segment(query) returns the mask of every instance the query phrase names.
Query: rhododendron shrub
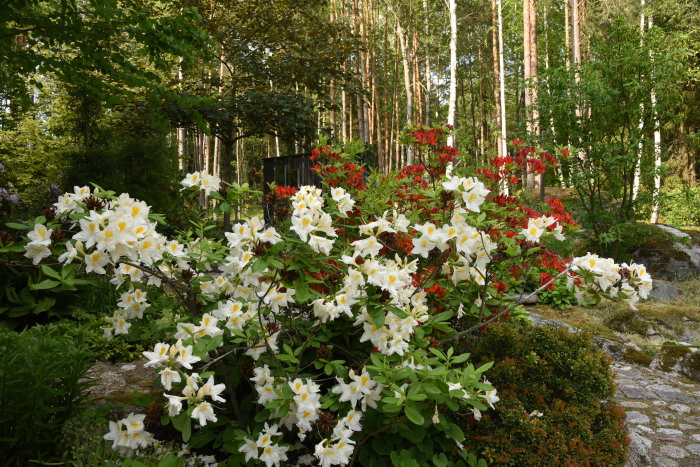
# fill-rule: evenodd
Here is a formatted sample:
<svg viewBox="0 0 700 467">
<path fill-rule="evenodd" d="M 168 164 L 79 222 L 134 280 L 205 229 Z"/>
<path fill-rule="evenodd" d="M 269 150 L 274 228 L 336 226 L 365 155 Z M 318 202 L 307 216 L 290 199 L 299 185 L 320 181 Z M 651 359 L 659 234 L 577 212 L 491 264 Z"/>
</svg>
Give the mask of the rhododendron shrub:
<svg viewBox="0 0 700 467">
<path fill-rule="evenodd" d="M 409 129 L 418 163 L 392 175 L 368 174 L 350 153 L 324 145 L 313 151 L 314 169 L 324 180 L 324 187 L 275 187 L 265 200 L 275 214 L 273 226 L 256 217 L 235 223 L 221 236 L 213 225 L 200 224 L 172 239 L 160 234 L 149 206 L 126 195 L 78 187 L 57 203 L 58 218 L 50 225 L 36 224 L 30 233 L 25 254 L 37 264 L 53 253 L 63 263 L 81 263 L 87 273 L 108 275 L 121 294 L 117 310 L 106 319 L 105 336 L 130 332 L 130 326 L 154 325 L 170 331 L 172 339 L 143 354 L 158 374 L 167 414 L 166 420 L 196 446 L 210 445 L 236 465 L 241 463 L 349 465 L 372 437 L 396 436 L 415 442 L 419 432 L 451 440 L 451 447 L 443 451 L 453 463 L 465 456 L 459 419 L 478 419 L 500 401 L 497 391 L 486 379 L 489 364 L 476 367 L 452 345 L 487 328 L 493 321 L 525 316 L 512 295 L 527 288 L 547 287 L 558 277 L 569 280 L 583 301 L 604 297 L 633 301 L 647 294 L 651 279 L 640 265 L 618 265 L 591 255 L 576 260 L 561 259 L 543 245 L 550 238 L 562 238 L 574 222 L 554 200 L 544 212 L 536 212 L 497 192 L 500 181 L 475 177 L 460 170 L 454 149 L 444 145 L 447 128 Z M 183 188 L 194 197 L 203 192 L 236 197 L 234 185 L 223 191 L 219 179 L 198 172 L 183 179 Z M 139 446 L 152 438 L 140 428 L 116 423 L 106 439 L 138 433 L 140 443 L 123 441 L 120 446 Z M 545 264 L 553 272 L 551 280 L 531 283 L 530 267 Z M 52 229 L 59 229 L 68 242 L 52 243 Z"/>
</svg>

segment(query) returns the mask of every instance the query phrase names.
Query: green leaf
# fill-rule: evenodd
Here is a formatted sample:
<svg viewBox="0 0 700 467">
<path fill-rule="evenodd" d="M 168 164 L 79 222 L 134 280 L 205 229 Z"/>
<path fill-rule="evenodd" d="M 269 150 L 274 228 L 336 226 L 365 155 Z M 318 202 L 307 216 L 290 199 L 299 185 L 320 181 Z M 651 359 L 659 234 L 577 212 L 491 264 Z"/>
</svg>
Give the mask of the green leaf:
<svg viewBox="0 0 700 467">
<path fill-rule="evenodd" d="M 375 327 L 379 328 L 384 325 L 385 317 L 385 313 L 381 308 L 377 307 L 370 310 L 369 314 Z"/>
<path fill-rule="evenodd" d="M 62 278 L 61 274 L 53 269 L 49 266 L 46 265 L 42 265 L 41 268 L 42 273 L 46 275 L 47 276 L 57 279 L 60 281 Z"/>
<path fill-rule="evenodd" d="M 416 408 L 412 404 L 408 403 L 405 407 L 404 411 L 408 419 L 413 423 L 417 425 L 423 425 L 424 421 L 424 418 Z"/>
<path fill-rule="evenodd" d="M 218 206 L 218 210 L 223 213 L 225 213 L 227 214 L 232 212 L 232 208 L 230 204 L 226 202 L 224 202 L 219 205 Z"/>
<path fill-rule="evenodd" d="M 32 226 L 29 225 L 12 222 L 7 222 L 9 223 L 5 223 L 5 226 L 12 229 L 17 230 L 31 230 Z"/>
<path fill-rule="evenodd" d="M 33 290 L 45 290 L 49 289 L 54 288 L 61 284 L 59 281 L 52 280 L 48 279 L 47 279 L 35 284 L 31 284 L 30 287 Z"/>
<path fill-rule="evenodd" d="M 175 428 L 182 433 L 182 438 L 184 442 L 188 442 L 191 436 L 191 420 L 190 416 L 187 412 L 183 412 L 176 416 L 171 418 L 172 423 Z"/>
<path fill-rule="evenodd" d="M 451 438 L 458 442 L 461 442 L 466 438 L 463 432 L 459 426 L 453 423 L 448 422 L 446 427 L 444 429 L 445 433 Z"/>
</svg>

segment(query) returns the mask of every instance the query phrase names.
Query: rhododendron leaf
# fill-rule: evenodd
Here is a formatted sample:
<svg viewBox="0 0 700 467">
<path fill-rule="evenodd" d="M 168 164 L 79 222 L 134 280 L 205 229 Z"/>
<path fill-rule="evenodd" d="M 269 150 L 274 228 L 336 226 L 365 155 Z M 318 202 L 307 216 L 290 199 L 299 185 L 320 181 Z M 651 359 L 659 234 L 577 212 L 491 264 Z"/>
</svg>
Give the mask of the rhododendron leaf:
<svg viewBox="0 0 700 467">
<path fill-rule="evenodd" d="M 385 319 L 385 314 L 381 307 L 374 307 L 368 312 L 372 320 L 373 325 L 378 328 L 383 327 Z"/>
<path fill-rule="evenodd" d="M 413 423 L 417 425 L 422 425 L 425 420 L 416 407 L 412 403 L 407 403 L 404 409 L 404 411 L 408 419 Z"/>
<path fill-rule="evenodd" d="M 54 288 L 61 284 L 59 281 L 57 281 L 49 279 L 46 279 L 38 283 L 32 284 L 31 283 L 30 288 L 33 290 L 45 290 Z"/>
<path fill-rule="evenodd" d="M 455 358 L 451 360 L 451 363 L 455 364 L 459 364 L 464 362 L 469 359 L 470 354 L 466 353 L 465 353 L 455 357 Z"/>
<path fill-rule="evenodd" d="M 420 384 L 415 384 L 411 386 L 407 395 L 408 399 L 414 401 L 422 401 L 426 399 L 427 395 L 422 392 L 422 388 Z"/>
<path fill-rule="evenodd" d="M 186 411 L 176 416 L 171 418 L 172 423 L 175 428 L 182 433 L 182 438 L 184 442 L 188 442 L 191 436 L 191 421 L 190 414 Z"/>
<path fill-rule="evenodd" d="M 463 432 L 459 426 L 453 423 L 448 422 L 444 428 L 443 428 L 445 432 L 449 437 L 458 442 L 461 442 L 466 438 Z"/>
<path fill-rule="evenodd" d="M 253 264 L 251 268 L 253 273 L 260 273 L 264 271 L 267 267 L 267 259 L 265 258 L 258 258 Z"/>
<path fill-rule="evenodd" d="M 55 279 L 61 280 L 61 275 L 56 271 L 49 266 L 45 265 L 41 266 L 41 272 L 42 272 L 46 275 Z"/>
<path fill-rule="evenodd" d="M 31 230 L 32 226 L 29 225 L 12 222 L 7 222 L 9 223 L 5 223 L 5 226 L 12 229 L 17 230 Z"/>
<path fill-rule="evenodd" d="M 225 201 L 217 206 L 217 210 L 220 212 L 227 214 L 231 213 L 232 209 L 231 205 Z"/>
<path fill-rule="evenodd" d="M 426 432 L 425 428 L 420 424 L 415 424 L 417 425 L 405 424 L 401 426 L 403 427 L 399 430 L 399 434 L 406 439 L 416 444 L 420 443 L 424 440 Z M 400 465 L 407 465 L 405 464 L 397 464 Z"/>
<path fill-rule="evenodd" d="M 261 423 L 268 420 L 270 414 L 269 410 L 265 409 L 257 413 L 254 418 L 255 422 Z"/>
<path fill-rule="evenodd" d="M 432 321 L 433 323 L 437 323 L 442 321 L 446 321 L 450 319 L 453 315 L 455 313 L 451 310 L 448 310 L 432 317 Z"/>
<path fill-rule="evenodd" d="M 481 366 L 475 371 L 478 373 L 483 373 L 490 369 L 493 365 L 494 362 L 492 361 L 490 362 L 488 362 Z"/>
<path fill-rule="evenodd" d="M 385 308 L 389 309 L 393 314 L 400 318 L 404 319 L 408 317 L 408 314 L 403 310 L 399 308 L 392 305 L 385 305 Z"/>
</svg>

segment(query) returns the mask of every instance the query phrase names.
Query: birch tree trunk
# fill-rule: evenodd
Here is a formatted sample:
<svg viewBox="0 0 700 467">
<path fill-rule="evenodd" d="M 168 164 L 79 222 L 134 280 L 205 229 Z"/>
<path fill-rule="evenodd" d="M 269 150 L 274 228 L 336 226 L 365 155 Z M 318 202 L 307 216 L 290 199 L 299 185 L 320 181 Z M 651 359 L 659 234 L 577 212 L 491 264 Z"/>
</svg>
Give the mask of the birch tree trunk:
<svg viewBox="0 0 700 467">
<path fill-rule="evenodd" d="M 524 104 L 526 126 L 526 130 L 528 138 L 534 133 L 532 123 L 531 108 L 532 110 L 531 75 L 531 41 L 530 36 L 531 32 L 530 25 L 530 0 L 523 0 L 523 50 Z M 534 184 L 534 176 L 526 167 L 523 182 L 525 188 L 532 188 Z"/>
<path fill-rule="evenodd" d="M 456 0 L 449 0 L 450 34 L 450 78 L 449 91 L 448 114 L 447 125 L 455 126 L 456 96 L 457 98 L 457 30 L 456 7 Z M 454 137 L 451 133 L 447 141 L 447 146 L 454 146 Z"/>
<path fill-rule="evenodd" d="M 498 13 L 498 42 L 499 70 L 500 80 L 499 84 L 500 92 L 501 128 L 500 142 L 502 149 L 502 153 L 505 157 L 507 153 L 506 132 L 505 91 L 505 70 L 504 65 L 503 42 L 502 13 L 502 9 L 501 0 L 496 0 Z M 504 195 L 509 195 L 508 182 L 504 177 L 502 190 Z"/>
<path fill-rule="evenodd" d="M 651 78 L 652 84 L 651 97 L 650 95 L 651 105 L 651 111 L 654 124 L 654 180 L 653 203 L 652 212 L 650 222 L 655 224 L 659 221 L 660 199 L 661 177 L 660 168 L 661 170 L 661 134 L 660 123 L 657 110 L 657 100 L 654 86 L 655 82 L 654 72 L 652 68 Z M 649 15 L 648 24 L 648 29 L 653 28 L 653 18 Z M 652 66 L 653 68 L 653 53 L 650 51 L 652 58 Z"/>
<path fill-rule="evenodd" d="M 638 128 L 640 137 L 638 145 L 637 158 L 636 156 L 632 192 L 632 198 L 633 202 L 636 201 L 639 192 L 641 173 L 641 163 L 643 152 L 643 143 L 644 115 L 644 103 L 640 103 L 640 116 Z M 644 41 L 645 25 L 646 21 L 644 9 L 645 9 L 645 0 L 641 0 L 640 3 L 641 8 L 640 23 L 640 47 L 643 47 Z"/>
</svg>

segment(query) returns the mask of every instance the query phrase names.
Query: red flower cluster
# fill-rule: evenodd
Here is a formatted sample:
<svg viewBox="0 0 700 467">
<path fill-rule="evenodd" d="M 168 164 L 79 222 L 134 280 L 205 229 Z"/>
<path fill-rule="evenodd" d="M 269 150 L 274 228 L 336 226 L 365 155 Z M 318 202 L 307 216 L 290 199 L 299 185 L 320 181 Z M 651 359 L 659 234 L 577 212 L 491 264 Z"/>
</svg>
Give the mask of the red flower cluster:
<svg viewBox="0 0 700 467">
<path fill-rule="evenodd" d="M 437 146 L 439 138 L 445 133 L 441 128 L 436 128 L 420 126 L 416 129 L 411 131 L 409 130 L 406 134 L 412 135 L 415 141 L 415 144 L 423 146 Z"/>
<path fill-rule="evenodd" d="M 293 196 L 297 193 L 298 190 L 297 187 L 291 186 L 276 186 L 275 189 L 276 194 L 281 198 L 285 198 Z"/>
<path fill-rule="evenodd" d="M 363 181 L 363 176 L 365 169 L 351 162 L 347 161 L 338 164 L 330 165 L 315 164 L 310 168 L 328 183 L 332 187 L 342 187 L 346 189 L 365 190 L 365 185 Z"/>
</svg>

